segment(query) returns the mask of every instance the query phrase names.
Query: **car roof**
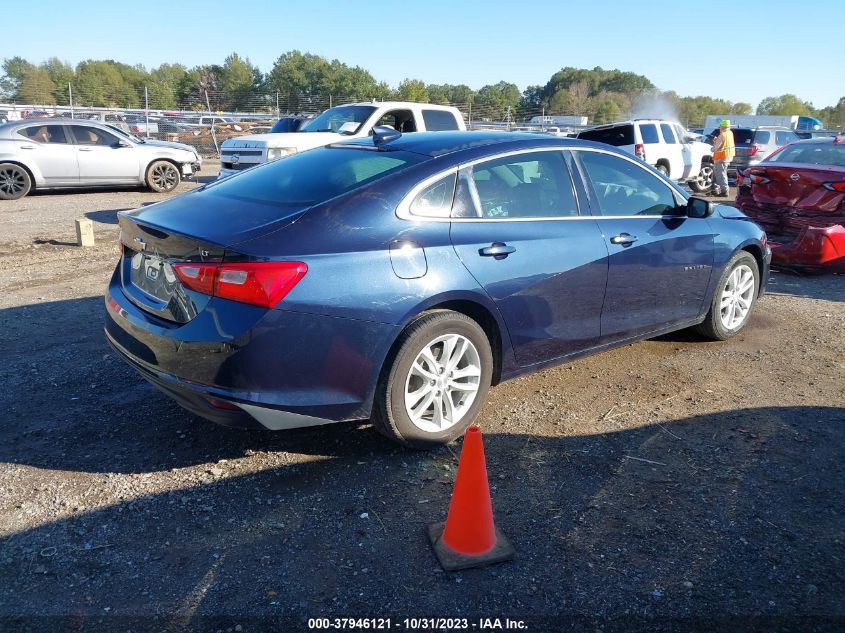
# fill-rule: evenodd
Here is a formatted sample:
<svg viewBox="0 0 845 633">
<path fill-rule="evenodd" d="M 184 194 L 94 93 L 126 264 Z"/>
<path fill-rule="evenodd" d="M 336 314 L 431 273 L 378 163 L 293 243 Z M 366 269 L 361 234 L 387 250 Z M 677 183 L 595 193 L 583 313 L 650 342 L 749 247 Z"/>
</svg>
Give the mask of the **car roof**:
<svg viewBox="0 0 845 633">
<path fill-rule="evenodd" d="M 377 107 L 399 108 L 418 107 L 424 107 L 427 109 L 434 109 L 448 111 L 454 111 L 456 108 L 449 106 L 416 102 L 388 101 L 371 101 L 369 102 L 363 102 L 344 104 L 339 105 L 334 107 L 370 106 Z"/>
<path fill-rule="evenodd" d="M 539 133 L 528 133 L 497 131 L 440 131 L 436 132 L 417 132 L 410 134 L 401 135 L 381 146 L 393 150 L 401 150 L 428 156 L 433 158 L 461 152 L 469 153 L 484 148 L 493 149 L 500 152 L 538 147 L 569 147 L 592 146 L 607 149 L 605 145 L 564 137 L 557 137 Z M 335 143 L 334 147 L 351 146 L 372 147 L 372 139 L 367 137 Z"/>
<path fill-rule="evenodd" d="M 834 136 L 817 137 L 798 140 L 791 142 L 790 145 L 803 144 L 822 144 L 826 143 L 837 144 L 841 144 L 845 145 L 845 135 L 838 135 Z"/>
</svg>

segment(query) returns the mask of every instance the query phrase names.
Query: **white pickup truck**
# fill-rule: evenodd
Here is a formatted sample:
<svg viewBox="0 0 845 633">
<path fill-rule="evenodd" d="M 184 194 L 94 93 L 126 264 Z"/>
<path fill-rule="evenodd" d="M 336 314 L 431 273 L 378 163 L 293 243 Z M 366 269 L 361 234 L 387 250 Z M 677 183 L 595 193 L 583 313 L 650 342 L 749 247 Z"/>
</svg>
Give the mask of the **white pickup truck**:
<svg viewBox="0 0 845 633">
<path fill-rule="evenodd" d="M 236 174 L 245 169 L 299 152 L 327 145 L 337 141 L 369 136 L 376 125 L 387 125 L 401 132 L 462 130 L 466 129 L 462 115 L 456 108 L 430 104 L 403 102 L 374 102 L 347 104 L 330 108 L 305 124 L 298 132 L 250 135 L 228 139 L 221 145 L 221 168 L 218 178 L 222 179 Z"/>
</svg>

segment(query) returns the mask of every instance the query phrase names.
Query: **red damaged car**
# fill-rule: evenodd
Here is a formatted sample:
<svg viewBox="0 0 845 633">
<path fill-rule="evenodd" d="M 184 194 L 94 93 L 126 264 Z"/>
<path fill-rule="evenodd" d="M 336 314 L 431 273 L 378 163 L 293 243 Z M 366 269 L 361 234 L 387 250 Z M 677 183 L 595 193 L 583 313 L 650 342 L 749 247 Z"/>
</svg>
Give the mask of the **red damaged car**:
<svg viewBox="0 0 845 633">
<path fill-rule="evenodd" d="M 736 206 L 766 230 L 772 250 L 772 265 L 804 272 L 845 272 L 845 138 L 841 136 L 810 139 L 792 143 L 781 148 L 762 162 L 738 174 Z"/>
</svg>

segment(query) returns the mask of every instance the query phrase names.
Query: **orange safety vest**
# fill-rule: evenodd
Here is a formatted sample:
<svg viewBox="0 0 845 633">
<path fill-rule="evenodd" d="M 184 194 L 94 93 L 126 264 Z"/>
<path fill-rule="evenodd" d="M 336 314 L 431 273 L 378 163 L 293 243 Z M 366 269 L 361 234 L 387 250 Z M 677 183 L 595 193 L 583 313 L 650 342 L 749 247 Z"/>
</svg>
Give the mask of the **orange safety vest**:
<svg viewBox="0 0 845 633">
<path fill-rule="evenodd" d="M 730 129 L 726 129 L 721 131 L 719 136 L 717 138 L 722 140 L 717 146 L 714 146 L 713 161 L 726 161 L 728 162 L 734 158 L 735 154 L 734 136 Z"/>
</svg>

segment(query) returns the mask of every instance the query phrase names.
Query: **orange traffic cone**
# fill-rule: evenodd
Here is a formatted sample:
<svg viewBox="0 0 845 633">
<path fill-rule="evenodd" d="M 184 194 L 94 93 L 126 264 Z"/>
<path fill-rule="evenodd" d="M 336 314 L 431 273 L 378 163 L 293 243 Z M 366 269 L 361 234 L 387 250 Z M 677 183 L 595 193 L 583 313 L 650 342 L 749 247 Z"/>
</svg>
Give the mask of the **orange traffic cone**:
<svg viewBox="0 0 845 633">
<path fill-rule="evenodd" d="M 455 483 L 446 521 L 428 526 L 428 534 L 438 560 L 445 570 L 451 571 L 483 566 L 508 560 L 513 557 L 514 551 L 508 540 L 495 526 L 487 476 L 481 431 L 473 425 L 466 430 Z"/>
</svg>

